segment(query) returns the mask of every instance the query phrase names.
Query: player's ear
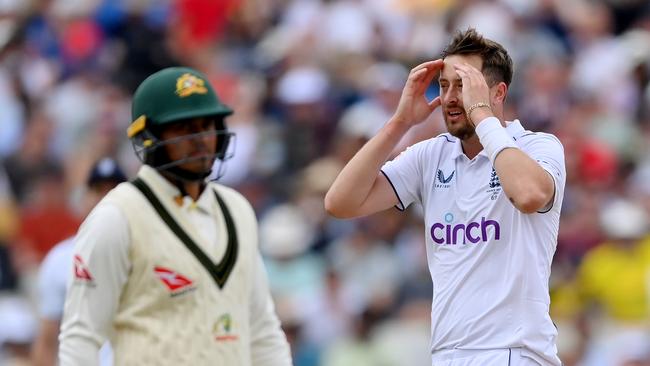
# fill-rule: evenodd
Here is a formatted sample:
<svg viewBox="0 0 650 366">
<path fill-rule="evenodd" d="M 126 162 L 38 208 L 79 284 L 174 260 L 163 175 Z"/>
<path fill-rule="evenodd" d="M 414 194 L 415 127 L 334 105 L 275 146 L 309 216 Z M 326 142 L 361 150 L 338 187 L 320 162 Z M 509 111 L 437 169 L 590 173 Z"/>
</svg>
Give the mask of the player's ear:
<svg viewBox="0 0 650 366">
<path fill-rule="evenodd" d="M 494 87 L 493 88 L 493 96 L 492 101 L 494 104 L 498 104 L 503 105 L 505 101 L 507 95 L 508 87 L 505 82 L 500 82 Z"/>
</svg>

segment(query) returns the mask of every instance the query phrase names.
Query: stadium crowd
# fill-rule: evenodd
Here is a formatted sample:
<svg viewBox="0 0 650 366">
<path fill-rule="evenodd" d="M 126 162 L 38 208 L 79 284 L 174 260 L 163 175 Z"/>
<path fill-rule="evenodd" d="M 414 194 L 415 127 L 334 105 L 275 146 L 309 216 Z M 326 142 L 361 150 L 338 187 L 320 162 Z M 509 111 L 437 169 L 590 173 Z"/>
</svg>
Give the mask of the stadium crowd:
<svg viewBox="0 0 650 366">
<path fill-rule="evenodd" d="M 74 234 L 80 223 L 84 181 L 92 163 L 105 156 L 115 157 L 132 177 L 139 165 L 125 132 L 130 122 L 130 98 L 136 86 L 149 74 L 169 65 L 187 65 L 203 71 L 235 114 L 226 121 L 237 135 L 234 155 L 221 182 L 237 188 L 252 202 L 260 221 L 260 239 L 274 297 L 297 366 L 429 365 L 431 281 L 426 263 L 421 212 L 414 207 L 405 214 L 393 210 L 362 219 L 343 221 L 328 217 L 323 208 L 323 196 L 340 169 L 393 113 L 410 67 L 438 56 L 454 30 L 471 27 L 506 46 L 515 60 L 515 76 L 508 95 L 510 108 L 506 116 L 520 119 L 527 129 L 554 133 L 563 143 L 567 161 L 567 186 L 551 280 L 551 313 L 559 331 L 558 347 L 565 366 L 650 366 L 650 4 L 643 0 L 39 0 L 0 0 L 0 365 L 30 364 L 30 347 L 37 331 L 39 299 L 36 280 L 42 259 L 55 244 Z M 445 131 L 439 112 L 409 138 L 424 139 Z M 428 91 L 431 99 L 439 93 L 435 82 Z"/>
</svg>

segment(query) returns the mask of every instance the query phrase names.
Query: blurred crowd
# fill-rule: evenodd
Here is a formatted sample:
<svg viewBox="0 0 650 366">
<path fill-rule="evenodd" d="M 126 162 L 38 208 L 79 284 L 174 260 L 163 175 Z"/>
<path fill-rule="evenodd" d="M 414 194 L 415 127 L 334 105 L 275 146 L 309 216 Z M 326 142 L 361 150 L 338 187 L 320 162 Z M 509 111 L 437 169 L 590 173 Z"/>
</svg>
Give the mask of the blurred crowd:
<svg viewBox="0 0 650 366">
<path fill-rule="evenodd" d="M 392 116 L 410 68 L 423 61 L 438 58 L 454 30 L 471 27 L 506 46 L 515 62 L 515 76 L 508 95 L 508 119 L 519 118 L 527 129 L 555 133 L 564 144 L 568 178 L 551 281 L 551 313 L 559 331 L 558 347 L 565 366 L 650 366 L 650 3 L 642 0 L 0 0 L 0 364 L 29 364 L 30 347 L 38 330 L 36 279 L 41 261 L 52 246 L 74 234 L 83 218 L 83 189 L 88 170 L 100 157 L 115 157 L 132 178 L 139 165 L 125 132 L 130 122 L 130 98 L 136 86 L 149 74 L 170 65 L 187 65 L 203 71 L 235 114 L 226 121 L 237 135 L 234 155 L 221 182 L 239 190 L 251 201 L 259 218 L 261 245 L 279 315 L 291 343 L 296 366 L 430 365 L 429 349 L 431 280 L 427 267 L 421 212 L 417 206 L 402 214 L 393 209 L 367 218 L 343 221 L 326 216 L 322 197 L 345 162 Z M 425 125 L 412 131 L 395 154 L 411 142 L 445 132 L 440 113 L 435 113 Z M 434 82 L 428 93 L 432 99 L 439 91 Z"/>
</svg>

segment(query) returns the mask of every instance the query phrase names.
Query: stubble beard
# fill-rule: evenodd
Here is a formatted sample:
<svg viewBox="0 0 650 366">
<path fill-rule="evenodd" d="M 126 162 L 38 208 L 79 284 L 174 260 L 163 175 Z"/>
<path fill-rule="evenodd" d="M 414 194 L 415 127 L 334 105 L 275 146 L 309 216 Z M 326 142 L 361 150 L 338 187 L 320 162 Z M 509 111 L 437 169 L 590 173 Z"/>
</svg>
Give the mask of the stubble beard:
<svg viewBox="0 0 650 366">
<path fill-rule="evenodd" d="M 180 167 L 192 172 L 197 173 L 202 173 L 209 172 L 212 168 L 213 164 L 216 159 L 213 157 L 209 157 L 205 156 L 207 157 L 202 157 L 196 160 L 189 162 L 185 164 L 181 164 Z"/>
<path fill-rule="evenodd" d="M 459 121 L 456 125 L 452 125 L 448 122 L 445 116 L 445 122 L 448 132 L 453 136 L 458 138 L 463 141 L 465 141 L 471 138 L 475 135 L 475 128 L 467 120 Z"/>
</svg>

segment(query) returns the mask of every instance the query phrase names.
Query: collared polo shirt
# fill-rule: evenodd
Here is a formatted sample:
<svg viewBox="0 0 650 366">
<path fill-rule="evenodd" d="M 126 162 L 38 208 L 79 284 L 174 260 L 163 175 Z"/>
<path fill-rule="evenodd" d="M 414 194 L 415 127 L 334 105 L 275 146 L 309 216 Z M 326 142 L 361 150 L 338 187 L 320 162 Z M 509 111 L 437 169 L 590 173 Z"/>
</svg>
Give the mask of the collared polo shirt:
<svg viewBox="0 0 650 366">
<path fill-rule="evenodd" d="M 552 259 L 556 248 L 561 206 L 566 176 L 563 147 L 557 138 L 550 134 L 525 131 L 519 120 L 507 123 L 506 130 L 521 150 L 541 165 L 554 178 L 555 194 L 552 204 L 542 212 L 525 214 L 516 209 L 503 191 L 499 177 L 484 150 L 471 160 L 463 153 L 461 141 L 447 133 L 411 146 L 396 158 L 383 166 L 382 171 L 393 187 L 399 200 L 398 209 L 403 210 L 414 202 L 422 204 L 424 215 L 427 259 L 433 283 L 431 352 L 450 349 L 492 349 L 520 347 L 543 365 L 560 365 L 555 344 L 557 333 L 549 315 L 549 295 L 548 284 Z"/>
</svg>

